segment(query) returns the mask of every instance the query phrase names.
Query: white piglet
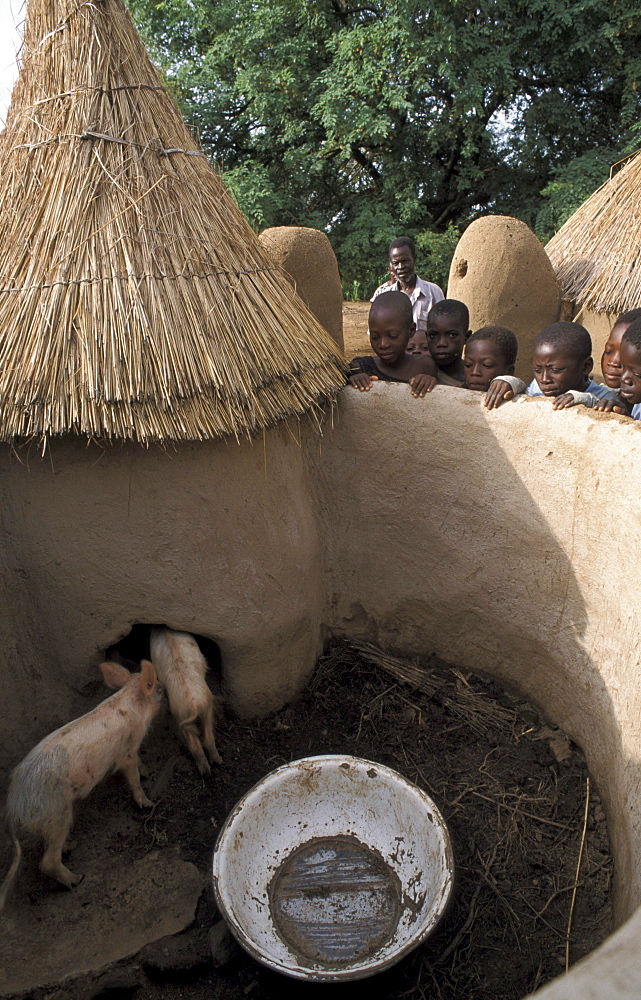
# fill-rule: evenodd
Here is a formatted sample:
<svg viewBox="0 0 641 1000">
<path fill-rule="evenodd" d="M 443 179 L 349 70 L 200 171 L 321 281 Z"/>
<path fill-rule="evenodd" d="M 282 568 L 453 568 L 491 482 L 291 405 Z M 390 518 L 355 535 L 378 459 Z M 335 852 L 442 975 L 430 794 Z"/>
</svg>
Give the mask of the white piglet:
<svg viewBox="0 0 641 1000">
<path fill-rule="evenodd" d="M 207 664 L 194 637 L 190 633 L 176 631 L 166 628 L 154 628 L 151 632 L 151 657 L 159 678 L 166 688 L 171 712 L 178 724 L 186 745 L 193 756 L 201 774 L 211 773 L 211 768 L 203 750 L 204 746 L 211 761 L 223 763 L 216 747 L 214 731 L 214 699 L 206 681 Z"/>
<path fill-rule="evenodd" d="M 46 736 L 12 772 L 6 803 L 6 824 L 13 843 L 14 857 L 8 873 L 0 889 L 0 911 L 3 907 L 18 869 L 22 853 L 18 834 L 37 835 L 45 842 L 39 869 L 69 888 L 77 884 L 83 877 L 70 871 L 61 860 L 73 822 L 73 805 L 76 800 L 85 798 L 104 777 L 117 770 L 123 773 L 139 806 L 151 807 L 152 803 L 144 793 L 140 781 L 138 749 L 162 702 L 162 690 L 151 662 L 143 660 L 140 673 L 132 674 L 117 663 L 102 663 L 100 668 L 107 686 L 120 689 L 91 711 Z"/>
</svg>

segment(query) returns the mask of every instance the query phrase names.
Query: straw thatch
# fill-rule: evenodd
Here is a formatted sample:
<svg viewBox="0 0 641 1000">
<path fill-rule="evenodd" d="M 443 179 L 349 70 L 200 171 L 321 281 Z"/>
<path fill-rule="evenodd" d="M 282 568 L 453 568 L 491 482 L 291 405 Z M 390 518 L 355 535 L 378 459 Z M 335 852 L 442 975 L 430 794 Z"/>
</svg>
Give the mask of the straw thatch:
<svg viewBox="0 0 641 1000">
<path fill-rule="evenodd" d="M 285 275 L 274 266 L 187 129 L 148 58 L 126 10 L 118 0 L 32 0 L 28 9 L 22 63 L 0 148 L 0 440 L 74 433 L 102 439 L 131 439 L 145 442 L 249 434 L 294 414 L 317 410 L 344 382 L 342 358 L 333 342 L 293 291 Z"/>
<path fill-rule="evenodd" d="M 571 216 L 547 245 L 546 249 L 565 298 L 572 300 L 579 306 L 598 312 L 618 313 L 641 306 L 641 240 L 641 152 L 637 152 L 626 164 L 603 185 Z"/>
</svg>

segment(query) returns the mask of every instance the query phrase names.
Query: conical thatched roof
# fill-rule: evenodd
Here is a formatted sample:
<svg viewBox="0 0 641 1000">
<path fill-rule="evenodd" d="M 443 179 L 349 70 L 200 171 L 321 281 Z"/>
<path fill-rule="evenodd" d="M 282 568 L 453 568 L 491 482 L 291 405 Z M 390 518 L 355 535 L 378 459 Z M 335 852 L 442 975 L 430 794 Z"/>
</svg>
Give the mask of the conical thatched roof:
<svg viewBox="0 0 641 1000">
<path fill-rule="evenodd" d="M 641 306 L 641 152 L 637 152 L 623 167 L 582 204 L 547 245 L 546 249 L 565 297 L 574 301 L 577 305 L 598 312 L 618 313 Z"/>
<path fill-rule="evenodd" d="M 189 133 L 151 63 L 120 0 L 31 0 L 27 15 L 23 59 L 0 148 L 0 440 L 73 433 L 104 439 L 159 441 L 248 434 L 291 415 L 317 409 L 344 381 L 342 359 L 334 344 L 271 261 Z"/>
</svg>

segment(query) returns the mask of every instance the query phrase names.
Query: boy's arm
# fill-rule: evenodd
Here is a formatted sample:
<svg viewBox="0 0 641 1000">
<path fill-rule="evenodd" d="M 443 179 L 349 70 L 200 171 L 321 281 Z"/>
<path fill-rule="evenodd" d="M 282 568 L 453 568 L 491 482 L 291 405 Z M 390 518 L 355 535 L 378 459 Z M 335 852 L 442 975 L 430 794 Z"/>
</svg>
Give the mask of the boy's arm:
<svg viewBox="0 0 641 1000">
<path fill-rule="evenodd" d="M 409 381 L 410 390 L 413 396 L 423 398 L 427 392 L 431 392 L 437 384 L 437 376 L 438 369 L 434 360 L 431 356 L 424 356 L 416 359 L 416 363 L 417 373 Z"/>
<path fill-rule="evenodd" d="M 378 381 L 378 376 L 371 376 L 363 372 L 359 373 L 353 374 L 348 377 L 348 384 L 362 391 L 368 391 L 371 387 L 373 381 Z"/>
<path fill-rule="evenodd" d="M 524 392 L 526 385 L 522 380 L 513 376 L 504 375 L 494 378 L 490 384 L 484 398 L 484 405 L 488 408 L 498 408 L 502 403 L 511 399 L 515 396 Z"/>
<path fill-rule="evenodd" d="M 377 376 L 368 374 L 362 370 L 359 359 L 355 359 L 350 364 L 347 380 L 348 384 L 360 391 L 368 391 L 371 387 L 373 381 L 378 381 Z"/>
<path fill-rule="evenodd" d="M 436 378 L 438 374 L 438 368 L 433 358 L 429 355 L 425 355 L 416 358 L 417 364 L 418 372 L 433 376 Z"/>
<path fill-rule="evenodd" d="M 611 398 L 598 398 L 594 404 L 593 408 L 600 412 L 613 412 L 628 416 L 632 416 L 632 407 L 629 403 L 618 396 Z"/>
<path fill-rule="evenodd" d="M 630 415 L 630 407 L 626 402 L 617 396 L 613 398 L 604 397 L 599 397 L 592 393 L 575 390 L 570 391 L 554 399 L 553 406 L 555 410 L 559 409 L 570 408 L 577 405 L 583 405 L 589 408 L 593 408 L 601 412 L 616 412 L 625 415 Z"/>
</svg>

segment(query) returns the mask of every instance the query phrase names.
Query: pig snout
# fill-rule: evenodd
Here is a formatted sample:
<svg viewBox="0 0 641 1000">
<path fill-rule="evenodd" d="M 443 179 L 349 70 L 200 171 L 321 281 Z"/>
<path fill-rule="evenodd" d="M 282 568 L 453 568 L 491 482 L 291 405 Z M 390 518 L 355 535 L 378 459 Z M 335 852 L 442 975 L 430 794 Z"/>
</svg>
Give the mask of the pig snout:
<svg viewBox="0 0 641 1000">
<path fill-rule="evenodd" d="M 163 628 L 151 630 L 151 657 L 159 677 L 166 689 L 171 712 L 178 725 L 185 744 L 194 758 L 200 774 L 211 774 L 210 761 L 222 763 L 215 741 L 214 718 L 214 698 L 206 682 L 207 664 L 194 637 L 188 633 Z"/>
<path fill-rule="evenodd" d="M 140 785 L 138 749 L 162 702 L 162 687 L 158 684 L 153 666 L 149 661 L 142 661 L 140 674 L 132 674 L 118 664 L 101 664 L 101 671 L 109 684 L 120 689 L 91 711 L 46 736 L 14 770 L 11 776 L 6 807 L 7 826 L 14 846 L 14 858 L 0 890 L 0 911 L 4 905 L 20 863 L 21 850 L 18 835 L 22 832 L 39 836 L 44 843 L 44 850 L 39 869 L 70 889 L 83 877 L 73 873 L 61 862 L 73 821 L 73 806 L 75 801 L 86 797 L 100 780 L 115 770 L 122 771 L 138 806 L 152 806 Z"/>
</svg>

